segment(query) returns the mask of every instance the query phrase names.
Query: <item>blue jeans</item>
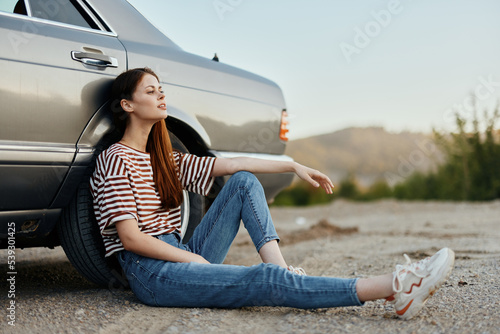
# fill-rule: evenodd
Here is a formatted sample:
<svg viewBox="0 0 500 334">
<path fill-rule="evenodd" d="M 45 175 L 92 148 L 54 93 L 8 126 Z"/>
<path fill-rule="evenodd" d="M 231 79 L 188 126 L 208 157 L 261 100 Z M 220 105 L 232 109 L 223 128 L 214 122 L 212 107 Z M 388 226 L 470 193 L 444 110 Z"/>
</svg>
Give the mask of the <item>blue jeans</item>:
<svg viewBox="0 0 500 334">
<path fill-rule="evenodd" d="M 347 279 L 323 277 L 301 276 L 292 273 L 286 269 L 274 264 L 261 264 L 249 267 L 222 264 L 242 221 L 249 233 L 257 251 L 266 243 L 272 240 L 279 240 L 273 225 L 262 187 L 257 179 L 249 172 L 238 172 L 232 176 L 223 188 L 187 244 L 182 244 L 181 236 L 175 233 L 158 236 L 160 240 L 179 248 L 196 253 L 208 260 L 211 264 L 169 262 L 141 256 L 125 250 L 118 253 L 118 259 L 129 281 L 132 290 L 143 303 L 153 306 L 234 308 L 246 306 L 286 306 L 304 309 L 330 307 L 362 305 L 357 296 L 355 287 L 357 279 Z"/>
</svg>

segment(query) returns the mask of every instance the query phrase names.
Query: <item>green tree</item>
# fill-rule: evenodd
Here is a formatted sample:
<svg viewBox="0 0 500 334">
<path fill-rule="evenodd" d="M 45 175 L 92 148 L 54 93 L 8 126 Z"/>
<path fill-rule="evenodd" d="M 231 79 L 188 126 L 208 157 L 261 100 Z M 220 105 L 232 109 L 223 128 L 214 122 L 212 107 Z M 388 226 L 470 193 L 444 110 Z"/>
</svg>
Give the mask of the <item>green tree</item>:
<svg viewBox="0 0 500 334">
<path fill-rule="evenodd" d="M 350 199 L 357 199 L 360 193 L 357 183 L 357 182 L 353 174 L 351 173 L 345 178 L 340 182 L 338 194 L 339 197 Z"/>
<path fill-rule="evenodd" d="M 434 132 L 436 141 L 446 154 L 446 162 L 438 168 L 436 172 L 425 175 L 421 173 L 414 173 L 403 182 L 394 187 L 394 197 L 402 199 L 435 199 L 458 200 L 488 200 L 500 198 L 500 133 L 495 128 L 499 115 L 498 106 L 490 116 L 485 112 L 482 120 L 479 120 L 476 112 L 471 122 L 456 113 L 456 131 L 449 133 Z"/>
<path fill-rule="evenodd" d="M 372 200 L 392 197 L 393 195 L 393 191 L 385 179 L 378 179 L 369 187 L 367 191 L 359 196 L 361 200 Z"/>
</svg>

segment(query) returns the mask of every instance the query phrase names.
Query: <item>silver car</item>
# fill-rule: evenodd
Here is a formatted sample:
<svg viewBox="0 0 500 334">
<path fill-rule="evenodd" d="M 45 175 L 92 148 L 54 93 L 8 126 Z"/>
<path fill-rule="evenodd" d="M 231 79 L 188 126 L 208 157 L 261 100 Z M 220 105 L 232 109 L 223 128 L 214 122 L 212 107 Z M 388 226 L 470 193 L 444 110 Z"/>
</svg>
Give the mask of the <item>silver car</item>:
<svg viewBox="0 0 500 334">
<path fill-rule="evenodd" d="M 175 148 L 196 154 L 226 157 L 246 155 L 278 160 L 292 160 L 284 155 L 287 127 L 285 104 L 281 90 L 275 83 L 256 75 L 222 63 L 185 52 L 157 29 L 130 4 L 124 0 L 1 0 L 0 5 L 0 114 L 0 249 L 14 243 L 17 248 L 62 245 L 70 261 L 86 277 L 97 284 L 108 286 L 125 283 L 113 259 L 103 259 L 104 250 L 93 215 L 88 185 L 96 155 L 117 139 L 112 123 L 113 106 L 108 100 L 109 85 L 117 75 L 129 68 L 149 66 L 159 75 L 167 96 L 169 116 L 166 120 Z M 183 232 L 187 240 L 217 192 L 217 187 L 207 199 L 186 192 L 183 207 Z M 269 201 L 293 179 L 292 173 L 271 176 L 259 175 Z M 220 187 L 225 180 L 221 179 L 216 183 Z"/>
</svg>

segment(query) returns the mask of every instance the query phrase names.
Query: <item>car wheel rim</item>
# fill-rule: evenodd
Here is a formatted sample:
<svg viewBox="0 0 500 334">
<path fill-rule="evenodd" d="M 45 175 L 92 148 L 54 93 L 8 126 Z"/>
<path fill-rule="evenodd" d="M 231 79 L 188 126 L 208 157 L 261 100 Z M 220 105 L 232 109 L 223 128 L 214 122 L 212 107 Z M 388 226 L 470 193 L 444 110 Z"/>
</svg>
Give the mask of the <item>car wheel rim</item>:
<svg viewBox="0 0 500 334">
<path fill-rule="evenodd" d="M 181 207 L 181 237 L 184 237 L 185 234 L 188 226 L 190 213 L 190 204 L 189 195 L 187 191 L 183 189 L 183 201 Z"/>
</svg>

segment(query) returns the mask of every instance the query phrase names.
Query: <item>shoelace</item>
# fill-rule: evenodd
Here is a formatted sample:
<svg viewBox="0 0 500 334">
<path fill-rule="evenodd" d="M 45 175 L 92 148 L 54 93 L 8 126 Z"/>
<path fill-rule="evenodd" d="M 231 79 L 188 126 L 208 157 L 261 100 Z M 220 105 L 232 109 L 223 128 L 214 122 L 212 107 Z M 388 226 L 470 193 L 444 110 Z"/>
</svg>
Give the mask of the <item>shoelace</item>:
<svg viewBox="0 0 500 334">
<path fill-rule="evenodd" d="M 294 267 L 290 265 L 286 268 L 290 271 L 295 274 L 302 276 L 307 276 L 306 272 L 302 268 L 298 267 Z"/>
<path fill-rule="evenodd" d="M 429 257 L 417 262 L 413 263 L 412 264 L 408 254 L 403 254 L 407 262 L 403 265 L 396 265 L 396 270 L 394 275 L 393 284 L 393 290 L 397 293 L 401 292 L 403 288 L 402 283 L 401 274 L 405 272 L 411 272 L 416 276 L 422 278 L 428 276 L 426 275 L 420 274 L 415 271 L 421 268 L 419 267 L 424 267 L 427 262 L 429 261 Z M 395 288 L 397 284 L 398 288 Z"/>
</svg>

